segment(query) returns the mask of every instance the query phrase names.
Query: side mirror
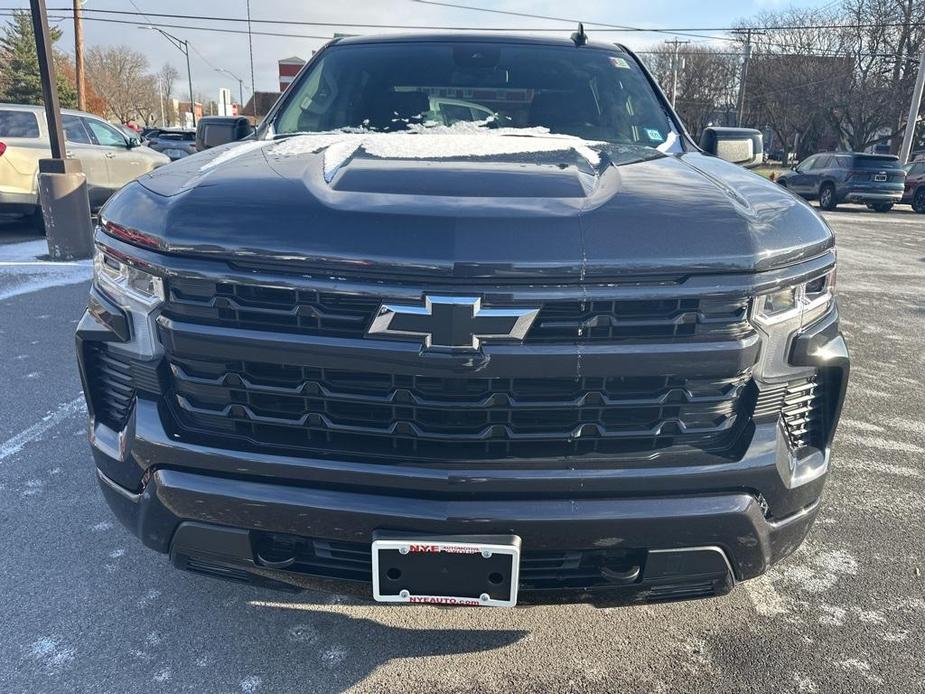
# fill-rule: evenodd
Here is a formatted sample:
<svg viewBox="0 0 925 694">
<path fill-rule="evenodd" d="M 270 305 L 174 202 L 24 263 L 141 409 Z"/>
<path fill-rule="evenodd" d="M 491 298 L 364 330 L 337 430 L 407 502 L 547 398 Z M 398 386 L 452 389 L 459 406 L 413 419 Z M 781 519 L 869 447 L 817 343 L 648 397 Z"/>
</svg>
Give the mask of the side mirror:
<svg viewBox="0 0 925 694">
<path fill-rule="evenodd" d="M 761 165 L 763 157 L 763 137 L 760 131 L 746 128 L 706 127 L 701 137 L 700 146 L 703 151 L 729 162 L 749 168 Z"/>
<path fill-rule="evenodd" d="M 246 117 L 203 117 L 197 125 L 196 142 L 198 151 L 203 151 L 215 147 L 247 138 L 253 133 L 253 129 Z"/>
<path fill-rule="evenodd" d="M 132 149 L 137 147 L 141 145 L 141 141 L 136 137 L 129 137 L 127 140 L 126 145 L 128 149 Z"/>
</svg>

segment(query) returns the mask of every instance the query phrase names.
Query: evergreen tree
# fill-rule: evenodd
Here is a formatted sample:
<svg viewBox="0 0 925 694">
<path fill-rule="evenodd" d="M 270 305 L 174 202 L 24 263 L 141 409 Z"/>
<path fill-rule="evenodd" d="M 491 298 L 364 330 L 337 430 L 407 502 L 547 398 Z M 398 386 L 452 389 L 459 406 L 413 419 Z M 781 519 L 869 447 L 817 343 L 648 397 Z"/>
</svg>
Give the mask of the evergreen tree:
<svg viewBox="0 0 925 694">
<path fill-rule="evenodd" d="M 29 11 L 15 11 L 9 21 L 0 31 L 0 101 L 22 104 L 34 104 L 39 105 L 43 103 L 42 87 L 31 17 Z M 76 105 L 76 92 L 61 74 L 56 74 L 59 99 L 62 107 L 72 107 Z M 53 43 L 61 37 L 61 30 L 51 26 L 50 36 Z M 66 58 L 56 53 L 56 64 Z"/>
</svg>

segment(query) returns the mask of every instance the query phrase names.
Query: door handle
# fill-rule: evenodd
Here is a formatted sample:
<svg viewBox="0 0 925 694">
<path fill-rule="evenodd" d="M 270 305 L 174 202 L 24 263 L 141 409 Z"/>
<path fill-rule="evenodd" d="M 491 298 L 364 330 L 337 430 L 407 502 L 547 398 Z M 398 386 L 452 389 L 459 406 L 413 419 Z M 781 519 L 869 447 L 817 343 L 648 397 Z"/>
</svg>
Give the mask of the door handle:
<svg viewBox="0 0 925 694">
<path fill-rule="evenodd" d="M 65 154 L 67 158 L 73 158 L 74 156 L 72 151 L 67 150 L 66 149 Z"/>
<path fill-rule="evenodd" d="M 105 152 L 105 157 L 111 159 L 115 157 L 115 154 L 111 152 L 107 152 L 106 154 Z"/>
</svg>

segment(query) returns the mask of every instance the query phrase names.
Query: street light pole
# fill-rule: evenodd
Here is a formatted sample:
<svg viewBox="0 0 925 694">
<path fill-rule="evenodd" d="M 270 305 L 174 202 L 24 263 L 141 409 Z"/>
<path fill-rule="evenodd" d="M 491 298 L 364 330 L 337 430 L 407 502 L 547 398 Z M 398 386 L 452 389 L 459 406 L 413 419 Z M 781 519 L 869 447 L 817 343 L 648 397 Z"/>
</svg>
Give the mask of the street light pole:
<svg viewBox="0 0 925 694">
<path fill-rule="evenodd" d="M 195 107 L 192 82 L 189 51 L 189 42 L 173 35 L 156 26 L 150 25 L 138 26 L 143 29 L 148 29 L 157 31 L 170 41 L 177 49 L 184 53 L 187 65 L 190 100 L 189 101 L 193 127 L 196 127 Z"/>
<path fill-rule="evenodd" d="M 241 114 L 238 115 L 243 115 L 243 109 L 244 105 L 243 96 L 243 79 L 239 77 L 229 70 L 224 68 L 214 68 L 219 72 L 229 75 L 239 83 L 239 103 L 241 107 Z"/>
<path fill-rule="evenodd" d="M 925 91 L 925 50 L 923 50 L 919 60 L 917 79 L 914 90 L 906 125 L 900 153 L 900 164 L 907 164 L 911 154 L 918 118 L 918 114 L 922 103 L 923 91 Z"/>
<path fill-rule="evenodd" d="M 247 23 L 250 63 L 250 71 L 253 105 L 254 126 L 257 126 L 257 99 L 255 85 L 254 60 L 253 53 L 253 41 L 251 27 L 251 21 L 250 0 L 246 0 Z"/>
<path fill-rule="evenodd" d="M 194 130 L 196 127 L 195 100 L 194 98 L 191 74 L 189 51 L 189 43 L 184 41 L 184 45 L 188 72 L 188 82 L 190 97 L 190 110 L 192 118 L 192 123 Z"/>
</svg>

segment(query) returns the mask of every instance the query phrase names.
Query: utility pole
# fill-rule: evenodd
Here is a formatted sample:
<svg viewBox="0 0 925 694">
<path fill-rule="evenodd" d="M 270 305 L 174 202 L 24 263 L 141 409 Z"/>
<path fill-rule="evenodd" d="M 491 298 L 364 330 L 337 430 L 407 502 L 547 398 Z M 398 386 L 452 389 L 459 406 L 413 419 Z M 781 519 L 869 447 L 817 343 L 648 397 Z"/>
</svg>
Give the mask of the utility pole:
<svg viewBox="0 0 925 694">
<path fill-rule="evenodd" d="M 169 33 L 158 27 L 151 25 L 144 25 L 137 28 L 148 29 L 157 31 L 170 41 L 173 45 L 185 55 L 186 59 L 188 75 L 188 83 L 190 99 L 189 104 L 193 127 L 196 127 L 195 105 L 192 82 L 189 51 L 190 47 L 188 41 L 179 38 Z"/>
<path fill-rule="evenodd" d="M 764 33 L 751 28 L 739 30 L 731 32 L 737 35 L 745 35 L 745 42 L 744 53 L 740 78 L 739 90 L 737 102 L 737 114 L 736 125 L 741 128 L 744 115 L 746 86 L 748 71 L 748 67 L 751 56 L 753 35 L 760 35 Z"/>
<path fill-rule="evenodd" d="M 253 54 L 253 45 L 251 25 L 250 0 L 246 0 L 247 21 L 248 31 L 249 52 L 250 56 L 250 71 L 252 92 L 254 125 L 257 126 L 257 94 L 255 88 L 254 59 Z M 243 103 L 242 110 L 243 112 Z"/>
<path fill-rule="evenodd" d="M 86 97 L 84 75 L 83 46 L 82 17 L 81 13 L 82 7 L 82 0 L 74 0 L 73 5 L 75 44 L 75 76 L 77 96 L 77 106 L 79 110 L 86 110 Z"/>
<path fill-rule="evenodd" d="M 679 50 L 681 45 L 689 44 L 691 41 L 681 41 L 676 38 L 665 43 L 673 46 L 672 65 L 672 77 L 671 100 L 671 105 L 674 110 L 676 101 L 677 88 L 679 69 Z"/>
<path fill-rule="evenodd" d="M 904 164 L 908 163 L 912 151 L 918 118 L 918 114 L 921 107 L 923 92 L 925 89 L 925 51 L 924 49 L 919 59 L 917 78 L 909 111 L 906 123 L 900 154 L 900 163 Z"/>
</svg>

